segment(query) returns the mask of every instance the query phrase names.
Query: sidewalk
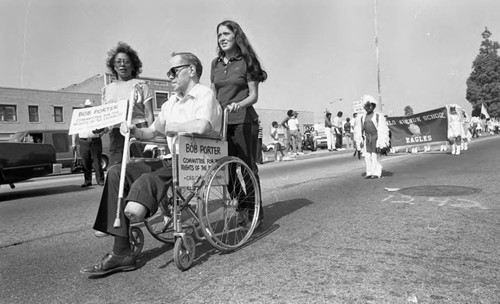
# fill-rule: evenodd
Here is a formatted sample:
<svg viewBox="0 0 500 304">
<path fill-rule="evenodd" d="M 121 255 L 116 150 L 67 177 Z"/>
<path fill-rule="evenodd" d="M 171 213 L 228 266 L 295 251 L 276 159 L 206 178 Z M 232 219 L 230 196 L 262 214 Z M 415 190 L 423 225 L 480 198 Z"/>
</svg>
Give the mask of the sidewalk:
<svg viewBox="0 0 500 304">
<path fill-rule="evenodd" d="M 306 159 L 321 157 L 334 155 L 353 154 L 355 149 L 346 149 L 338 151 L 328 151 L 328 149 L 323 149 L 319 148 L 315 151 L 304 150 L 303 155 L 297 155 L 294 157 L 285 152 L 284 151 L 285 156 L 282 161 L 285 162 Z M 274 151 L 270 150 L 272 151 L 264 152 L 264 164 L 269 163 L 275 162 Z M 282 154 L 278 152 L 278 157 Z"/>
</svg>

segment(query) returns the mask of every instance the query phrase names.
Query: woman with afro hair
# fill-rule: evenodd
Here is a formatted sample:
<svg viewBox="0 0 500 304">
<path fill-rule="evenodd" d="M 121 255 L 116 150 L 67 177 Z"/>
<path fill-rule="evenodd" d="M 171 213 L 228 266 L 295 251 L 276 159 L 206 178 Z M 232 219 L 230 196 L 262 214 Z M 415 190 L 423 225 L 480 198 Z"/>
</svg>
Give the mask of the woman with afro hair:
<svg viewBox="0 0 500 304">
<path fill-rule="evenodd" d="M 106 62 L 107 68 L 115 78 L 102 89 L 102 94 L 101 101 L 103 105 L 130 98 L 132 92 L 135 92 L 132 117 L 132 123 L 139 127 L 147 127 L 151 125 L 154 119 L 154 115 L 152 107 L 152 92 L 144 81 L 137 78 L 142 71 L 142 63 L 136 51 L 129 45 L 123 42 L 118 42 L 117 46 L 110 50 Z M 120 125 L 116 125 L 109 128 L 110 144 L 110 152 L 109 163 L 112 165 L 121 162 L 125 143 L 125 138 L 120 132 Z"/>
</svg>

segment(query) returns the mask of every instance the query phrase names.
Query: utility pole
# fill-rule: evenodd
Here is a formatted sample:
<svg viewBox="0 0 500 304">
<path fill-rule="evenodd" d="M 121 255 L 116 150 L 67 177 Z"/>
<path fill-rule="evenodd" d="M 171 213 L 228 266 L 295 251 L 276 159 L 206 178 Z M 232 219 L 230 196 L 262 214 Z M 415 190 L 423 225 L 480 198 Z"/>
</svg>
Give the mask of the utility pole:
<svg viewBox="0 0 500 304">
<path fill-rule="evenodd" d="M 375 24 L 375 48 L 376 54 L 377 74 L 377 81 L 378 97 L 378 101 L 380 106 L 380 110 L 382 113 L 382 105 L 383 107 L 382 100 L 381 88 L 380 77 L 380 64 L 379 57 L 378 36 L 378 25 L 377 18 L 378 20 L 377 11 L 377 0 L 373 0 L 374 6 L 374 10 L 375 16 L 374 20 Z"/>
</svg>

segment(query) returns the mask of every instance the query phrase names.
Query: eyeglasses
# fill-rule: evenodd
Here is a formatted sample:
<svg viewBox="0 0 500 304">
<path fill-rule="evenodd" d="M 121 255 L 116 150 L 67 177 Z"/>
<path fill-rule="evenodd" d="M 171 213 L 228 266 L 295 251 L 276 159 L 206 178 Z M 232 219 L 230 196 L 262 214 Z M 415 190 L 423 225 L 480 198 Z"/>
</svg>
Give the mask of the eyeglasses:
<svg viewBox="0 0 500 304">
<path fill-rule="evenodd" d="M 123 65 L 125 66 L 129 66 L 131 65 L 131 61 L 129 60 L 117 59 L 119 60 L 115 60 L 114 63 L 115 66 L 119 66 Z"/>
<path fill-rule="evenodd" d="M 183 64 L 185 65 L 181 65 L 174 67 L 172 67 L 167 73 L 167 77 L 170 78 L 176 78 L 181 70 L 186 67 L 190 66 L 192 64 Z"/>
</svg>

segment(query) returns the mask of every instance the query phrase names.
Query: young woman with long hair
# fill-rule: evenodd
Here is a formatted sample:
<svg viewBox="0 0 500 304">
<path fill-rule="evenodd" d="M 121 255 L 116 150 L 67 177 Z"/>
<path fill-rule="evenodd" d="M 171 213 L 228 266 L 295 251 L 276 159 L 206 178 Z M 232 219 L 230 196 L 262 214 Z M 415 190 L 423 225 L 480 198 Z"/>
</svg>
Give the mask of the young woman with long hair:
<svg viewBox="0 0 500 304">
<path fill-rule="evenodd" d="M 228 155 L 239 157 L 249 166 L 256 176 L 259 188 L 260 182 L 256 160 L 256 155 L 259 125 L 259 117 L 253 106 L 258 100 L 258 90 L 259 84 L 267 79 L 267 74 L 262 68 L 256 54 L 241 27 L 234 21 L 226 20 L 217 25 L 217 51 L 218 55 L 211 63 L 211 85 L 223 109 L 229 109 L 228 126 Z M 242 215 L 242 222 L 252 221 L 251 212 L 245 202 L 240 202 L 239 210 Z M 263 211 L 261 206 L 257 225 L 261 224 L 263 217 Z M 245 219 L 245 211 L 249 216 Z"/>
</svg>

